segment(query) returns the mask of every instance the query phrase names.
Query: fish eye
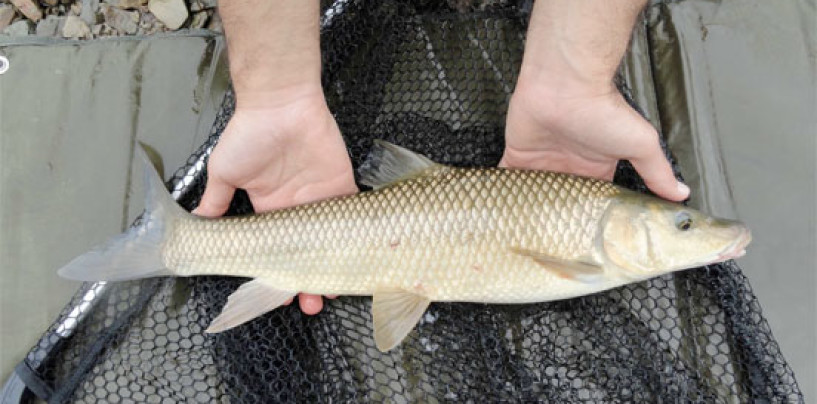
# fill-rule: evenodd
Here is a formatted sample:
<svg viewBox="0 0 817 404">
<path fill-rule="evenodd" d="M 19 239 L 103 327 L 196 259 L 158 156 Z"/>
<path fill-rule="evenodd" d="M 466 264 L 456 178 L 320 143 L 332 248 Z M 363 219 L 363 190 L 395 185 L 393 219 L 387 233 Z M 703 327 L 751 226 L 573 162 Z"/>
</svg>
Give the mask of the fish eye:
<svg viewBox="0 0 817 404">
<path fill-rule="evenodd" d="M 675 224 L 676 228 L 682 231 L 686 231 L 690 229 L 693 224 L 693 220 L 688 212 L 680 212 L 675 215 Z"/>
</svg>

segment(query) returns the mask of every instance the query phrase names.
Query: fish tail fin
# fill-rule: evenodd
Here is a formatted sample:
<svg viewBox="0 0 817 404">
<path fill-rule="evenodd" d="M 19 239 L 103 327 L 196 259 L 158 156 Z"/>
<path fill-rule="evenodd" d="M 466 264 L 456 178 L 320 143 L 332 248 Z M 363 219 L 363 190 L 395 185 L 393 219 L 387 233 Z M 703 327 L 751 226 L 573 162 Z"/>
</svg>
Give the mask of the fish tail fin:
<svg viewBox="0 0 817 404">
<path fill-rule="evenodd" d="M 178 205 L 167 191 L 163 182 L 149 160 L 143 149 L 140 154 L 143 160 L 143 166 L 146 185 L 146 202 L 145 210 L 140 224 L 130 227 L 126 232 L 114 237 L 105 243 L 76 258 L 57 271 L 64 278 L 83 281 L 119 281 L 161 276 L 175 275 L 165 265 L 161 255 L 162 247 L 167 236 L 177 222 L 192 216 Z"/>
</svg>

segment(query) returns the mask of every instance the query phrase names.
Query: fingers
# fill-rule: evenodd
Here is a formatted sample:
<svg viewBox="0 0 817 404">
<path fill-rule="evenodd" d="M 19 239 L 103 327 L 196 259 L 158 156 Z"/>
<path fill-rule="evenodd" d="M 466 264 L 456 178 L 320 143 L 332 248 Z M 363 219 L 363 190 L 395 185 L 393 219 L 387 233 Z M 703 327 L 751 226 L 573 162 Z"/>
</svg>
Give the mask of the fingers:
<svg viewBox="0 0 817 404">
<path fill-rule="evenodd" d="M 647 187 L 660 197 L 673 201 L 682 201 L 689 197 L 690 189 L 686 185 L 680 182 L 675 177 L 671 165 L 664 155 L 658 142 L 655 142 L 653 146 L 645 153 L 641 156 L 637 158 L 631 158 L 630 161 L 636 170 L 644 180 Z"/>
<path fill-rule="evenodd" d="M 318 295 L 314 295 L 301 293 L 299 296 L 299 304 L 301 309 L 304 314 L 310 315 L 314 315 L 320 312 L 323 306 L 322 296 Z"/>
<path fill-rule="evenodd" d="M 200 202 L 197 208 L 192 211 L 193 214 L 205 217 L 217 217 L 221 216 L 228 210 L 236 188 L 221 180 L 217 176 L 209 175 L 206 186 Z"/>
<path fill-rule="evenodd" d="M 302 311 L 303 312 L 308 315 L 314 315 L 318 313 L 322 310 L 323 304 L 322 299 L 320 295 L 299 294 L 299 304 Z M 328 299 L 336 299 L 338 295 L 326 295 L 325 297 Z M 283 305 L 288 305 L 292 303 L 294 299 L 290 298 Z"/>
</svg>

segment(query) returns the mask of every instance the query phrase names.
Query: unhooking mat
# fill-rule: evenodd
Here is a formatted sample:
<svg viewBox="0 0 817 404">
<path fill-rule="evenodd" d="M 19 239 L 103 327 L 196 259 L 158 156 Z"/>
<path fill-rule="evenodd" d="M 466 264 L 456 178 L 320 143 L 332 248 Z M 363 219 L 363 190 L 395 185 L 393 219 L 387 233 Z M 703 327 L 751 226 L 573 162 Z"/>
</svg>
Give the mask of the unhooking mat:
<svg viewBox="0 0 817 404">
<path fill-rule="evenodd" d="M 424 318 L 398 349 L 381 354 L 371 338 L 370 298 L 344 297 L 331 301 L 319 316 L 304 316 L 295 305 L 281 308 L 231 331 L 211 336 L 202 333 L 230 295 L 245 279 L 213 277 L 159 278 L 133 282 L 85 284 L 17 370 L 33 392 L 54 402 L 235 402 L 258 403 L 299 402 L 685 402 L 802 402 L 792 371 L 781 355 L 747 281 L 733 261 L 661 277 L 595 295 L 558 302 L 525 305 L 433 304 Z M 345 137 L 355 168 L 361 163 L 374 139 L 384 139 L 426 155 L 435 161 L 458 166 L 493 166 L 502 155 L 505 111 L 521 59 L 530 4 L 500 1 L 340 1 L 324 7 L 322 20 L 323 82 L 327 99 Z M 228 94 L 209 139 L 170 180 L 174 195 L 186 209 L 197 205 L 206 176 L 204 164 L 235 106 Z M 615 182 L 645 192 L 643 184 L 629 165 L 622 162 Z M 237 195 L 231 210 L 234 215 L 251 211 L 245 195 Z"/>
</svg>

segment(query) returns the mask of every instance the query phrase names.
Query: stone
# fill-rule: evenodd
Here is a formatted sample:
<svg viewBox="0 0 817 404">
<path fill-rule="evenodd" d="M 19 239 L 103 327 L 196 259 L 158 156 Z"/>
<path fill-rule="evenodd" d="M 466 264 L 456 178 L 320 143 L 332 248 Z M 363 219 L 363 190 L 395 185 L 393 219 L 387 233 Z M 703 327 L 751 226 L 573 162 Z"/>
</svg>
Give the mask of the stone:
<svg viewBox="0 0 817 404">
<path fill-rule="evenodd" d="M 48 7 L 44 9 L 43 10 L 43 18 L 45 18 L 50 15 L 57 16 L 61 16 L 63 13 L 64 9 L 62 5 L 58 6 Z"/>
<path fill-rule="evenodd" d="M 217 0 L 199 0 L 197 1 L 201 3 L 201 8 L 204 9 L 212 9 L 217 7 Z"/>
<path fill-rule="evenodd" d="M 156 21 L 152 26 L 148 32 L 148 34 L 153 34 L 163 32 L 168 30 L 166 26 L 160 21 Z"/>
<path fill-rule="evenodd" d="M 151 25 L 156 22 L 158 21 L 155 16 L 151 13 L 146 12 L 141 14 L 141 19 L 140 24 Z"/>
<path fill-rule="evenodd" d="M 123 9 L 138 9 L 146 4 L 147 0 L 106 0 L 107 3 L 113 6 Z"/>
<path fill-rule="evenodd" d="M 32 27 L 30 22 L 26 20 L 20 20 L 8 26 L 3 32 L 4 34 L 15 37 L 24 36 L 29 36 Z"/>
<path fill-rule="evenodd" d="M 38 22 L 43 16 L 42 10 L 40 8 L 37 3 L 32 0 L 11 0 L 12 4 L 26 17 L 33 22 Z"/>
<path fill-rule="evenodd" d="M 160 21 L 171 30 L 176 30 L 180 28 L 188 18 L 188 11 L 186 6 L 184 0 L 150 0 L 148 4 L 148 8 L 156 17 Z"/>
<path fill-rule="evenodd" d="M 146 13 L 142 15 L 142 20 L 140 23 L 140 35 L 150 35 L 165 31 L 167 29 L 162 22 L 157 20 L 151 13 Z"/>
<path fill-rule="evenodd" d="M 217 1 L 213 0 L 192 0 L 190 3 L 190 12 L 196 12 L 206 10 L 214 9 L 217 5 Z"/>
<path fill-rule="evenodd" d="M 135 11 L 133 12 L 126 11 L 106 4 L 102 4 L 101 9 L 105 19 L 106 24 L 117 31 L 131 35 L 135 34 L 138 31 L 139 13 Z"/>
<path fill-rule="evenodd" d="M 99 8 L 99 0 L 82 0 L 81 6 L 80 17 L 86 24 L 93 25 L 100 23 L 99 14 L 96 12 Z"/>
<path fill-rule="evenodd" d="M 50 37 L 57 36 L 58 32 L 60 32 L 65 20 L 65 17 L 59 17 L 54 15 L 50 15 L 43 19 L 37 24 L 35 32 L 37 36 Z"/>
<path fill-rule="evenodd" d="M 210 22 L 208 26 L 207 25 L 207 29 L 216 32 L 222 32 L 223 30 L 222 21 L 219 14 L 215 12 L 210 20 Z"/>
<path fill-rule="evenodd" d="M 91 31 L 87 24 L 83 20 L 76 16 L 67 16 L 63 26 L 62 32 L 62 36 L 65 38 L 79 39 L 80 38 L 91 38 Z"/>
<path fill-rule="evenodd" d="M 94 37 L 99 37 L 102 32 L 103 25 L 101 24 L 96 24 L 98 25 L 94 25 L 91 30 Z"/>
<path fill-rule="evenodd" d="M 192 29 L 203 29 L 207 23 L 209 18 L 209 15 L 207 11 L 200 11 L 202 12 L 195 13 L 192 18 L 189 28 Z"/>
<path fill-rule="evenodd" d="M 115 36 L 118 32 L 112 28 L 108 25 L 103 23 L 96 26 L 94 28 L 98 28 L 99 34 L 97 35 L 102 36 Z"/>
<path fill-rule="evenodd" d="M 11 6 L 6 4 L 0 4 L 0 32 L 10 25 L 16 13 L 15 9 Z"/>
</svg>

